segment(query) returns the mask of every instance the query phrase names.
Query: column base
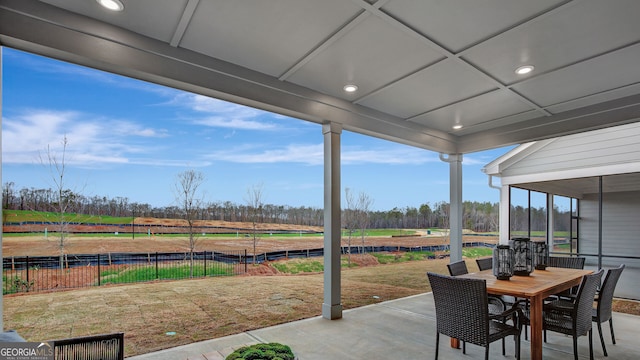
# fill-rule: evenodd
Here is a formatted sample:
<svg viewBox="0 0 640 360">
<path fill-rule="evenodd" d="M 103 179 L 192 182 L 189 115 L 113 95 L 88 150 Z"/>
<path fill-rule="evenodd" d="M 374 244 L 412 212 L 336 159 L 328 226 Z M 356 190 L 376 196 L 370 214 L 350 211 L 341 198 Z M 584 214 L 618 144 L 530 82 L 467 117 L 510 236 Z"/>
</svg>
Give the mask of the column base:
<svg viewBox="0 0 640 360">
<path fill-rule="evenodd" d="M 324 304 L 323 302 L 322 309 L 322 314 L 323 318 L 330 320 L 334 320 L 341 319 L 342 317 L 342 310 L 343 308 L 341 304 L 334 305 Z"/>
</svg>

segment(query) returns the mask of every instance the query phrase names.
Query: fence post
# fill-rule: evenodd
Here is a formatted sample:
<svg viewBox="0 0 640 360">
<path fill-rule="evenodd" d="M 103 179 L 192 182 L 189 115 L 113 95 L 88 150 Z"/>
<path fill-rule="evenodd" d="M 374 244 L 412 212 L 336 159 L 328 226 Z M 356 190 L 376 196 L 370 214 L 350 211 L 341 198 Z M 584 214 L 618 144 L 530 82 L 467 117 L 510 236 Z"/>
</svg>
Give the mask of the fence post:
<svg viewBox="0 0 640 360">
<path fill-rule="evenodd" d="M 156 279 L 160 278 L 159 277 L 158 262 L 158 252 L 156 252 L 155 255 L 155 265 Z"/>
<path fill-rule="evenodd" d="M 29 284 L 29 258 L 30 257 L 26 256 L 26 284 Z M 29 286 L 27 285 L 26 289 L 28 293 L 29 291 Z"/>
<path fill-rule="evenodd" d="M 244 249 L 244 262 L 245 272 L 246 274 L 248 270 L 247 263 L 247 251 L 248 250 Z"/>
<path fill-rule="evenodd" d="M 101 275 L 100 277 L 101 271 L 100 259 L 100 255 L 98 252 L 97 256 L 97 260 L 98 278 L 98 286 L 101 286 Z"/>
<path fill-rule="evenodd" d="M 208 276 L 207 275 L 207 252 L 205 249 L 204 254 L 204 271 L 203 269 L 204 277 Z"/>
</svg>

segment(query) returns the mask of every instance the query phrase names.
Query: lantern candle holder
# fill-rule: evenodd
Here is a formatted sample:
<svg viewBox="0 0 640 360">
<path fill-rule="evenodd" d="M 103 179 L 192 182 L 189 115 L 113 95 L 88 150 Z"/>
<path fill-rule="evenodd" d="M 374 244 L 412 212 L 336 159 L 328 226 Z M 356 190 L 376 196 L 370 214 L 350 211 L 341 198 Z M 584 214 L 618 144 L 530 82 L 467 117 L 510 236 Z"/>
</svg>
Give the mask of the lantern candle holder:
<svg viewBox="0 0 640 360">
<path fill-rule="evenodd" d="M 515 238 L 510 241 L 510 246 L 514 252 L 514 275 L 519 276 L 529 276 L 531 272 L 533 272 L 534 267 L 533 262 L 533 253 L 532 244 L 529 238 Z"/>
<path fill-rule="evenodd" d="M 493 262 L 493 275 L 499 280 L 509 280 L 513 275 L 514 253 L 510 246 L 506 245 L 499 245 L 494 248 L 492 256 Z"/>
<path fill-rule="evenodd" d="M 536 270 L 545 270 L 548 265 L 548 260 L 549 256 L 548 251 L 548 247 L 545 241 L 536 241 L 532 242 L 533 246 L 534 262 Z"/>
</svg>

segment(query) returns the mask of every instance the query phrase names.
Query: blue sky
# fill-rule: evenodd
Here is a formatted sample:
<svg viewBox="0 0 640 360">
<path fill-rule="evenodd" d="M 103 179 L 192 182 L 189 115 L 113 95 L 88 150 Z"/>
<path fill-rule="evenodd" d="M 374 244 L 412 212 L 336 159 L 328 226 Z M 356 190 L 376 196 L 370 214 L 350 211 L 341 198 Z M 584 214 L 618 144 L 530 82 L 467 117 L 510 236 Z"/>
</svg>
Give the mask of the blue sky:
<svg viewBox="0 0 640 360">
<path fill-rule="evenodd" d="M 70 188 L 87 196 L 127 197 L 129 201 L 161 206 L 175 205 L 174 189 L 178 173 L 191 169 L 201 171 L 205 176 L 203 199 L 213 202 L 228 201 L 244 205 L 248 188 L 262 184 L 264 202 L 279 205 L 323 207 L 323 138 L 320 125 L 231 103 L 30 54 L 3 47 L 2 100 L 2 183 L 14 182 L 17 188 L 54 188 L 53 181 L 46 161 L 47 147 L 54 154 L 61 154 L 63 138 L 67 138 L 66 163 L 68 167 L 66 178 Z M 449 165 L 439 160 L 437 153 L 344 131 L 342 137 L 342 188 L 350 188 L 355 194 L 363 192 L 372 197 L 374 210 L 413 207 L 449 200 Z M 511 148 L 503 148 L 465 155 L 463 163 L 463 200 L 499 202 L 499 191 L 488 187 L 487 178 L 479 169 Z"/>
</svg>

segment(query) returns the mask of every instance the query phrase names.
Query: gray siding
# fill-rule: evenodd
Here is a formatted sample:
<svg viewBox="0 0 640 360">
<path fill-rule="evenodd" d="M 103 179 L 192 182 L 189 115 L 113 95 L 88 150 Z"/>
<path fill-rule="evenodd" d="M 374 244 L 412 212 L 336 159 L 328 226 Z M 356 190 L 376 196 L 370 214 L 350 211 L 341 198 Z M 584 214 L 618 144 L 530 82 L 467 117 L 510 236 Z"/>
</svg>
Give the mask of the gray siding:
<svg viewBox="0 0 640 360">
<path fill-rule="evenodd" d="M 638 150 L 640 146 L 640 122 L 601 130 L 594 132 L 590 132 L 558 138 L 522 159 L 518 163 L 502 172 L 502 176 L 510 176 L 531 174 L 576 169 L 590 168 L 640 161 L 640 154 Z"/>
<path fill-rule="evenodd" d="M 640 192 L 619 192 L 617 193 L 607 193 L 603 195 L 603 240 L 602 251 L 604 256 L 640 256 Z M 580 226 L 579 231 L 580 253 L 587 254 L 598 254 L 598 194 L 587 194 L 580 202 Z M 603 268 L 617 267 L 620 263 L 625 263 L 626 268 L 616 289 L 616 296 L 635 299 L 640 299 L 640 288 L 637 280 L 640 276 L 640 260 L 604 257 L 603 262 Z M 587 267 L 597 267 L 597 257 L 587 256 Z"/>
</svg>

